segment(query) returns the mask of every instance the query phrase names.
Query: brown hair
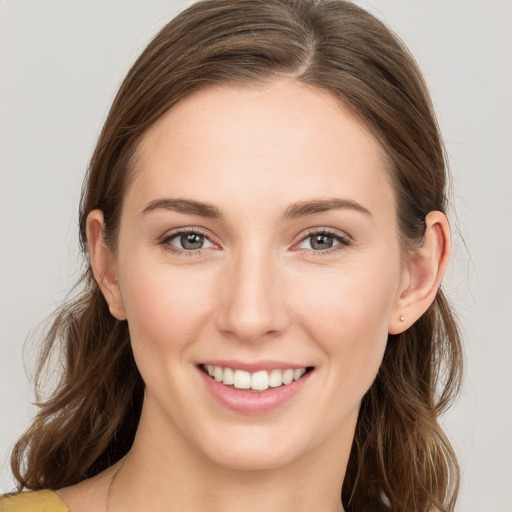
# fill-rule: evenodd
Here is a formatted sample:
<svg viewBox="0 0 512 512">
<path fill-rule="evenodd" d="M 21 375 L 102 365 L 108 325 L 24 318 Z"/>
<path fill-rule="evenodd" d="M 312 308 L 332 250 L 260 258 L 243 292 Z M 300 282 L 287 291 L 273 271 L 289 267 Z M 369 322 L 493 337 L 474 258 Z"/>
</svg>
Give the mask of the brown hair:
<svg viewBox="0 0 512 512">
<path fill-rule="evenodd" d="M 85 221 L 91 209 L 102 209 L 106 220 L 106 240 L 114 249 L 123 198 L 130 179 L 136 147 L 142 135 L 161 115 L 187 94 L 211 84 L 251 84 L 286 76 L 333 93 L 372 130 L 385 149 L 391 162 L 389 172 L 395 188 L 400 234 L 406 245 L 421 244 L 427 212 L 446 209 L 446 173 L 443 147 L 426 86 L 411 54 L 383 23 L 350 2 L 339 0 L 203 0 L 192 5 L 167 24 L 146 48 L 127 75 L 113 103 L 91 161 L 80 209 L 81 246 L 86 254 Z M 459 389 L 462 365 L 461 348 L 456 322 L 441 290 L 427 312 L 403 334 L 389 336 L 384 358 L 376 380 L 363 398 L 341 497 L 346 511 L 453 511 L 459 479 L 456 457 L 437 420 Z M 66 358 L 61 381 L 51 397 L 42 403 L 33 425 L 17 443 L 12 454 L 12 468 L 21 489 L 60 488 L 95 475 L 122 457 L 130 448 L 140 416 L 144 384 L 133 359 L 127 323 L 113 319 L 89 267 L 82 276 L 79 296 L 59 310 L 46 336 L 37 373 L 40 378 L 53 350 L 61 343 Z"/>
</svg>

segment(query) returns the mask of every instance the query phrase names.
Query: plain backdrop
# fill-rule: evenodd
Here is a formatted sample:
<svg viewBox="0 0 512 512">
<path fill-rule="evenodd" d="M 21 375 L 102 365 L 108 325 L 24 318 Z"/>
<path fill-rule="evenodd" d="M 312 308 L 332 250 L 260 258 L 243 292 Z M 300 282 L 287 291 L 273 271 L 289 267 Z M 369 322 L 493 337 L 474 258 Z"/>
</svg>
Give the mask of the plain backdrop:
<svg viewBox="0 0 512 512">
<path fill-rule="evenodd" d="M 77 207 L 83 174 L 116 89 L 137 55 L 158 29 L 188 3 L 177 0 L 0 0 L 0 493 L 14 487 L 7 460 L 13 443 L 28 425 L 34 410 L 32 389 L 28 379 L 33 367 L 33 350 L 23 350 L 26 337 L 63 298 L 81 269 L 77 232 Z M 455 211 L 451 218 L 455 236 L 454 256 L 444 286 L 461 319 L 467 359 L 466 380 L 460 400 L 442 420 L 460 458 L 463 480 L 458 510 L 465 512 L 512 512 L 512 100 L 512 1 L 506 0 L 371 0 L 360 2 L 395 29 L 416 56 L 430 87 L 451 162 Z"/>
</svg>

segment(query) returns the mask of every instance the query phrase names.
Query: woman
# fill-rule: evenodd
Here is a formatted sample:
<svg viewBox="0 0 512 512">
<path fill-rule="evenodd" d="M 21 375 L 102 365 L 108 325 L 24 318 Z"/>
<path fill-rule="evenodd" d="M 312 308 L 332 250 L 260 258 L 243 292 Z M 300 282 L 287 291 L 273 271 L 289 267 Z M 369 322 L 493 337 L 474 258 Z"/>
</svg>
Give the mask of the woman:
<svg viewBox="0 0 512 512">
<path fill-rule="evenodd" d="M 48 333 L 40 369 L 62 341 L 67 358 L 61 382 L 13 451 L 12 466 L 20 489 L 36 490 L 0 500 L 0 510 L 36 510 L 45 506 L 76 512 L 92 510 L 201 510 L 453 511 L 458 485 L 458 463 L 436 419 L 459 389 L 461 352 L 456 324 L 439 286 L 450 254 L 450 232 L 446 216 L 444 151 L 426 88 L 412 57 L 383 24 L 355 5 L 337 0 L 209 0 L 195 3 L 169 23 L 148 46 L 128 74 L 114 102 L 92 158 L 80 212 L 80 233 L 88 264 L 80 297 L 59 311 Z"/>
</svg>

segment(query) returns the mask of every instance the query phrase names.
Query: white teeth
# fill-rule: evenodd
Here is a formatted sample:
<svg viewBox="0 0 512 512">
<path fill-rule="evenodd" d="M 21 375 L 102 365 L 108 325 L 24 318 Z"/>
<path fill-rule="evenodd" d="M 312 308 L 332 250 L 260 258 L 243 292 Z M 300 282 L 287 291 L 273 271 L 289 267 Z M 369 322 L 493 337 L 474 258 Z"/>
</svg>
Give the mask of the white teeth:
<svg viewBox="0 0 512 512">
<path fill-rule="evenodd" d="M 227 367 L 225 368 L 224 369 L 223 380 L 223 384 L 228 385 L 233 385 L 234 383 L 234 373 L 232 369 Z"/>
<path fill-rule="evenodd" d="M 283 384 L 282 379 L 282 371 L 278 369 L 275 369 L 270 372 L 269 379 L 269 386 L 272 387 L 278 387 L 282 385 Z"/>
<path fill-rule="evenodd" d="M 299 369 L 295 369 L 293 375 L 293 379 L 294 381 L 299 379 L 305 372 L 306 371 L 305 368 L 301 368 Z"/>
<path fill-rule="evenodd" d="M 249 389 L 251 384 L 251 377 L 250 373 L 242 370 L 235 370 L 234 375 L 234 382 L 233 384 L 235 388 L 240 389 Z"/>
<path fill-rule="evenodd" d="M 267 371 L 259 371 L 252 374 L 251 379 L 251 389 L 256 390 L 262 391 L 268 389 L 269 385 L 269 376 Z"/>
<path fill-rule="evenodd" d="M 266 391 L 269 387 L 274 388 L 284 385 L 287 385 L 301 378 L 306 373 L 306 368 L 293 369 L 289 368 L 284 370 L 276 369 L 269 371 L 262 370 L 251 373 L 247 371 L 212 365 L 205 365 L 205 369 L 209 375 L 217 381 L 229 386 L 233 385 L 236 389 L 251 389 L 257 391 Z"/>
<path fill-rule="evenodd" d="M 220 382 L 223 381 L 223 369 L 220 367 L 219 366 L 215 366 L 214 369 L 214 375 L 213 375 L 216 381 Z"/>
<path fill-rule="evenodd" d="M 293 381 L 294 371 L 293 369 L 288 369 L 284 371 L 283 374 L 282 378 L 283 384 L 287 385 L 291 383 Z"/>
</svg>

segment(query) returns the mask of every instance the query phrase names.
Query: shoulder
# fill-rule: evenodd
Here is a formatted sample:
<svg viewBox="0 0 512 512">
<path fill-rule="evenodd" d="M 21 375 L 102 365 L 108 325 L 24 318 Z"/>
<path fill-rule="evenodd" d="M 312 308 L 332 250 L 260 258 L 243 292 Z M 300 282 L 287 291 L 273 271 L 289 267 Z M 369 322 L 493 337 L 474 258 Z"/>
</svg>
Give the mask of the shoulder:
<svg viewBox="0 0 512 512">
<path fill-rule="evenodd" d="M 53 491 L 45 490 L 30 492 L 24 492 L 11 496 L 0 497 L 0 512 L 69 512 L 69 510 L 58 494 Z"/>
</svg>

